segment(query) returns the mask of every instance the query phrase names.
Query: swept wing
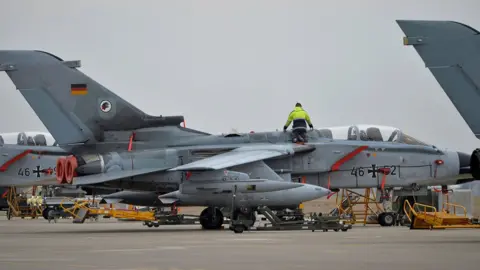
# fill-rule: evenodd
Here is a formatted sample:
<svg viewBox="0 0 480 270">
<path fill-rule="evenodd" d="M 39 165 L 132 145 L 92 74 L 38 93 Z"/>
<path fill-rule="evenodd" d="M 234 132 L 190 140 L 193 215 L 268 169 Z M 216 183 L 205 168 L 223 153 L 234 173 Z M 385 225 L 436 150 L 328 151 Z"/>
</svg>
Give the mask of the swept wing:
<svg viewBox="0 0 480 270">
<path fill-rule="evenodd" d="M 198 171 L 217 170 L 245 164 L 272 158 L 283 157 L 304 151 L 312 150 L 316 149 L 312 146 L 300 145 L 258 145 L 256 146 L 246 146 L 237 148 L 225 153 L 220 154 L 173 168 L 169 171 Z"/>
</svg>

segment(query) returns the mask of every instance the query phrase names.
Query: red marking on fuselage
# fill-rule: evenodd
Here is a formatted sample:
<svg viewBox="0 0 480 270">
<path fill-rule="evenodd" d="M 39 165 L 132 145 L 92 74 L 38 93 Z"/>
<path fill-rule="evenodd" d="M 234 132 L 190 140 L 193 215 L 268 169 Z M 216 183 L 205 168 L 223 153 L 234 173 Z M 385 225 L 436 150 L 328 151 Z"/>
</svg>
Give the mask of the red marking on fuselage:
<svg viewBox="0 0 480 270">
<path fill-rule="evenodd" d="M 350 160 L 360 153 L 368 148 L 368 146 L 360 146 L 353 151 L 343 157 L 333 164 L 331 168 L 331 171 L 338 171 L 341 166 L 342 165 L 346 162 Z"/>
<path fill-rule="evenodd" d="M 32 150 L 28 149 L 30 150 L 25 150 L 25 151 L 21 153 L 4 163 L 0 168 L 0 172 L 5 172 L 8 168 L 10 166 L 14 163 L 28 155 L 28 154 L 32 152 Z"/>
</svg>

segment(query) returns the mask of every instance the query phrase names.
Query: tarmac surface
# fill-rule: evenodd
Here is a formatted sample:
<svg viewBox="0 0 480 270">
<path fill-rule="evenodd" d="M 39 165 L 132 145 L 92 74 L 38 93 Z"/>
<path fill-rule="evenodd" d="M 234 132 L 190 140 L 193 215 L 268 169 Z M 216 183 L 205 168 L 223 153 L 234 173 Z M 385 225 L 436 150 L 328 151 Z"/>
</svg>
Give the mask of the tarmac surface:
<svg viewBox="0 0 480 270">
<path fill-rule="evenodd" d="M 236 234 L 229 230 L 215 231 L 202 231 L 198 225 L 163 226 L 159 228 L 149 228 L 137 222 L 97 221 L 88 221 L 83 224 L 72 224 L 70 220 L 61 220 L 57 223 L 49 223 L 45 220 L 23 220 L 18 218 L 8 221 L 2 217 L 0 221 L 0 269 L 10 270 L 23 269 L 49 270 L 62 269 L 111 269 L 206 270 L 269 269 L 282 270 L 305 269 L 437 269 L 478 269 L 480 250 L 480 230 L 412 231 L 405 227 L 392 227 L 388 228 L 356 226 L 347 232 L 276 231 L 272 232 L 252 231 Z"/>
</svg>

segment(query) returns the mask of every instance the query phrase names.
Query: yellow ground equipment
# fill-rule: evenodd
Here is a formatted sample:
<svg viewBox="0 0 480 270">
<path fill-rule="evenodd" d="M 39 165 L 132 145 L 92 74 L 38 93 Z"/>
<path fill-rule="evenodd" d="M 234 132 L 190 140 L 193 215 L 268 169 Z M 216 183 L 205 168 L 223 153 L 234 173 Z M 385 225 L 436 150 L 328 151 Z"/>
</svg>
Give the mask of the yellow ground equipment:
<svg viewBox="0 0 480 270">
<path fill-rule="evenodd" d="M 467 217 L 467 212 L 465 207 L 460 205 L 445 202 L 442 206 L 442 210 L 438 212 L 435 207 L 414 202 L 413 207 L 408 200 L 405 200 L 403 208 L 405 213 L 410 222 L 410 229 L 442 229 L 465 228 L 480 228 L 480 224 L 474 224 L 471 219 Z M 463 214 L 457 216 L 457 209 L 463 209 Z"/>
<path fill-rule="evenodd" d="M 89 217 L 99 217 L 97 216 L 111 217 L 121 219 L 126 219 L 140 221 L 155 221 L 155 211 L 142 211 L 126 209 L 102 208 L 90 207 L 91 202 L 87 200 L 81 201 L 77 200 L 73 201 L 73 205 L 71 204 L 72 200 L 70 199 L 66 199 L 60 203 L 60 207 L 62 208 L 64 212 L 69 213 L 74 219 L 73 223 L 83 223 Z M 65 202 L 69 202 L 68 204 Z"/>
<path fill-rule="evenodd" d="M 333 209 L 330 214 L 333 215 L 333 214 L 338 215 L 342 217 L 348 217 L 347 223 L 354 224 L 378 224 L 378 217 L 384 210 L 381 203 L 377 202 L 376 195 L 372 188 L 366 188 L 363 194 L 350 190 L 346 189 L 341 190 L 337 193 L 336 198 L 337 208 Z"/>
<path fill-rule="evenodd" d="M 9 220 L 13 217 L 20 217 L 22 218 L 29 217 L 33 219 L 36 218 L 42 214 L 42 206 L 41 197 L 35 196 L 34 195 L 36 191 L 36 187 L 32 187 L 32 192 L 33 196 L 29 197 L 27 196 L 27 192 L 17 193 L 17 189 L 14 187 L 10 187 L 7 196 L 7 203 L 9 207 L 7 214 L 7 219 Z"/>
</svg>

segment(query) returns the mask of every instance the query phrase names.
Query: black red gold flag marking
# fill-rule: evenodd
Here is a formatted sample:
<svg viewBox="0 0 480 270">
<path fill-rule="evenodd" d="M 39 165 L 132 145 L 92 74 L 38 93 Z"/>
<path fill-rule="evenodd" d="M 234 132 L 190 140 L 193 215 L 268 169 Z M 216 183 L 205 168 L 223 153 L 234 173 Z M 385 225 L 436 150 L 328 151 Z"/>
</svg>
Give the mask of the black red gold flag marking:
<svg viewBox="0 0 480 270">
<path fill-rule="evenodd" d="M 71 84 L 71 94 L 74 95 L 86 95 L 88 92 L 87 85 L 85 84 Z"/>
</svg>

